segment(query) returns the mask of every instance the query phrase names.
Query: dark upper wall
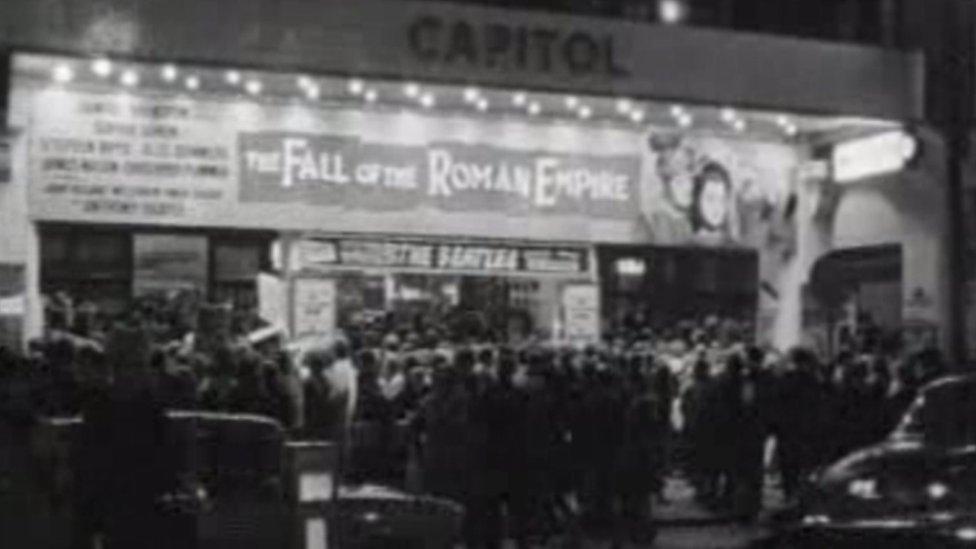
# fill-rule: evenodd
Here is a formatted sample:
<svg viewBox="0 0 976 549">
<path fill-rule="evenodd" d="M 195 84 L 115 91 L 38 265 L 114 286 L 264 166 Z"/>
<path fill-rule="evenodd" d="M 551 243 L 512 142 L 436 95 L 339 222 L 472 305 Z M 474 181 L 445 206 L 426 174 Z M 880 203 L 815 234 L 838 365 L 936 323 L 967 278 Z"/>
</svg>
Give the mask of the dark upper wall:
<svg viewBox="0 0 976 549">
<path fill-rule="evenodd" d="M 905 120 L 921 120 L 923 59 L 916 54 L 850 44 L 700 28 L 640 24 L 626 21 L 488 8 L 477 4 L 378 0 L 105 0 L 1 0 L 0 5 L 0 48 L 16 51 L 35 51 L 131 58 L 187 64 L 210 64 L 329 74 L 418 79 L 638 97 L 810 113 L 843 114 Z M 513 54 L 515 40 L 508 40 L 508 63 L 497 62 L 477 53 L 478 44 L 487 49 L 487 33 L 500 27 L 503 32 L 541 32 L 592 43 L 585 71 L 566 63 L 567 46 L 537 41 L 545 56 L 534 55 L 532 67 Z M 444 54 L 453 47 L 460 53 Z"/>
<path fill-rule="evenodd" d="M 903 6 L 909 0 L 684 0 L 688 10 L 687 25 L 729 29 L 810 38 L 832 41 L 852 42 L 889 47 L 911 47 L 910 32 L 903 30 L 906 23 L 910 24 Z M 657 21 L 657 0 L 445 0 L 457 3 L 472 3 L 495 6 L 571 13 L 637 20 Z"/>
</svg>

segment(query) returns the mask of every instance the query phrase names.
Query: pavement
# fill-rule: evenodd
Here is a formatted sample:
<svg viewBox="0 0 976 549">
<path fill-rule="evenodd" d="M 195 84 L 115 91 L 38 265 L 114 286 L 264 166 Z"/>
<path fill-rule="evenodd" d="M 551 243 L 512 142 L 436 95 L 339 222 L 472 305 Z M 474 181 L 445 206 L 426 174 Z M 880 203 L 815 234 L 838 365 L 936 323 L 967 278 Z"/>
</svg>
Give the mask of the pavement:
<svg viewBox="0 0 976 549">
<path fill-rule="evenodd" d="M 769 534 L 769 526 L 772 516 L 786 507 L 785 499 L 779 487 L 778 478 L 768 476 L 764 485 L 763 510 L 755 524 L 740 524 L 730 517 L 714 514 L 696 503 L 693 489 L 686 479 L 676 476 L 667 480 L 664 493 L 668 504 L 655 504 L 654 517 L 659 529 L 658 537 L 652 545 L 627 545 L 628 548 L 681 549 L 746 549 Z M 609 548 L 610 542 L 599 540 L 589 540 L 583 544 L 586 549 Z"/>
<path fill-rule="evenodd" d="M 687 480 L 679 475 L 667 478 L 664 493 L 667 504 L 656 503 L 653 512 L 655 521 L 662 526 L 691 526 L 733 522 L 730 517 L 718 515 L 704 508 L 695 501 L 695 493 L 693 488 Z M 773 475 L 767 475 L 764 482 L 762 508 L 758 521 L 760 523 L 768 521 L 772 515 L 786 508 L 786 502 L 777 477 Z"/>
<path fill-rule="evenodd" d="M 696 503 L 693 487 L 679 475 L 669 478 L 666 482 L 664 494 L 668 504 L 654 504 L 654 519 L 658 527 L 658 536 L 653 544 L 624 544 L 625 549 L 748 549 L 768 536 L 773 515 L 784 509 L 786 504 L 777 479 L 769 476 L 764 484 L 763 509 L 757 521 L 751 524 L 742 524 L 729 517 L 712 513 Z M 582 549 L 609 549 L 614 546 L 607 539 L 585 539 L 582 544 L 573 546 Z M 552 540 L 545 547 L 555 549 L 571 546 L 560 540 Z M 515 544 L 511 542 L 504 545 L 504 549 L 515 549 Z"/>
<path fill-rule="evenodd" d="M 45 495 L 47 486 L 34 472 L 29 452 L 24 451 L 28 441 L 22 432 L 16 432 L 0 421 L 0 539 L 4 540 L 0 545 L 13 548 L 23 547 L 42 548 L 64 547 L 69 526 L 64 519 L 64 513 Z M 766 535 L 772 514 L 786 506 L 776 478 L 766 479 L 763 497 L 763 512 L 756 523 L 747 525 L 737 523 L 729 517 L 714 514 L 696 503 L 693 489 L 685 479 L 678 475 L 667 479 L 664 492 L 668 504 L 654 504 L 654 519 L 658 526 L 658 537 L 653 545 L 627 545 L 628 548 L 651 547 L 658 549 L 747 549 L 752 543 Z M 610 541 L 590 539 L 584 542 L 581 549 L 610 548 Z"/>
<path fill-rule="evenodd" d="M 756 522 L 752 524 L 741 524 L 728 517 L 714 514 L 696 503 L 693 489 L 685 479 L 678 477 L 668 479 L 665 489 L 665 496 L 669 501 L 668 505 L 655 505 L 654 516 L 659 526 L 659 536 L 653 547 L 657 549 L 730 549 L 747 548 L 769 534 L 772 516 L 786 509 L 787 504 L 777 477 L 768 475 L 764 483 L 762 509 Z"/>
</svg>

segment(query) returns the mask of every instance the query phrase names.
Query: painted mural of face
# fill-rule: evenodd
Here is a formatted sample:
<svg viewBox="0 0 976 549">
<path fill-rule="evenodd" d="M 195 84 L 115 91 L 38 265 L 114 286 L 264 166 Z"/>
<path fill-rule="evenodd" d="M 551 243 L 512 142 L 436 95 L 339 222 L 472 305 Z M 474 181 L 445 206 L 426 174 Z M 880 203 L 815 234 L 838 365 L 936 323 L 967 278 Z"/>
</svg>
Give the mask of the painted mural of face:
<svg viewBox="0 0 976 549">
<path fill-rule="evenodd" d="M 693 165 L 693 153 L 687 147 L 679 146 L 673 150 L 661 151 L 658 164 L 658 172 L 665 189 L 665 194 L 671 204 L 676 208 L 683 211 L 688 211 L 693 205 L 694 194 Z"/>
<path fill-rule="evenodd" d="M 730 198 L 732 191 L 731 178 L 728 171 L 718 163 L 710 162 L 704 166 L 695 179 L 693 198 L 694 203 L 691 214 L 693 227 L 696 232 L 710 232 L 719 231 L 727 227 L 729 219 Z"/>
<path fill-rule="evenodd" d="M 674 205 L 683 210 L 687 210 L 692 206 L 693 200 L 694 183 L 689 171 L 683 171 L 678 173 L 669 182 L 671 199 Z"/>
<path fill-rule="evenodd" d="M 711 177 L 705 181 L 701 196 L 699 205 L 703 221 L 708 225 L 714 228 L 721 227 L 727 221 L 728 215 L 728 187 L 727 182 L 717 177 Z"/>
</svg>

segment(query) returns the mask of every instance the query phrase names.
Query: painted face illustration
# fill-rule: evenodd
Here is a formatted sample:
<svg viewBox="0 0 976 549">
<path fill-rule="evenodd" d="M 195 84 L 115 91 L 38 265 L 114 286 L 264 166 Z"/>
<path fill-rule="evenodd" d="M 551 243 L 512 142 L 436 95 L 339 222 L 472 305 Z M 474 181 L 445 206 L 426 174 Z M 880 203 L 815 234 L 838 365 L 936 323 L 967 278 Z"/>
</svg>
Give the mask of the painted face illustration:
<svg viewBox="0 0 976 549">
<path fill-rule="evenodd" d="M 696 175 L 693 196 L 693 206 L 691 214 L 694 230 L 713 231 L 719 230 L 727 225 L 729 218 L 730 198 L 732 190 L 731 179 L 728 171 L 718 163 L 710 162 Z"/>
<path fill-rule="evenodd" d="M 703 187 L 699 205 L 702 218 L 706 224 L 712 227 L 720 227 L 726 222 L 728 215 L 728 189 L 727 182 L 720 178 L 716 177 L 706 179 Z"/>
<path fill-rule="evenodd" d="M 665 194 L 672 205 L 681 210 L 689 210 L 693 203 L 694 186 L 693 173 L 693 153 L 685 147 L 680 146 L 673 149 L 661 152 L 658 161 L 658 174 L 665 188 Z"/>
</svg>

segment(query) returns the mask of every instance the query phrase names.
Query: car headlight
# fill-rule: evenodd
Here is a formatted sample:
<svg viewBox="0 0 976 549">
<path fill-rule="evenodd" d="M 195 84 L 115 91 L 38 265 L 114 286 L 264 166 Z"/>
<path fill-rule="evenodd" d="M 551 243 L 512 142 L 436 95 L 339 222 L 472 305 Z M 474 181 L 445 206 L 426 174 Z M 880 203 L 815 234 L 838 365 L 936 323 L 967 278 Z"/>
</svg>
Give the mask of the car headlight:
<svg viewBox="0 0 976 549">
<path fill-rule="evenodd" d="M 831 523 L 831 519 L 826 515 L 815 514 L 817 515 L 807 515 L 803 517 L 802 522 L 804 526 L 811 526 L 826 525 Z"/>
<path fill-rule="evenodd" d="M 955 537 L 961 541 L 972 542 L 976 542 L 976 527 L 969 526 L 960 528 L 955 531 Z"/>
<path fill-rule="evenodd" d="M 877 479 L 871 478 L 860 478 L 852 480 L 848 484 L 847 491 L 850 496 L 860 499 L 869 500 L 879 500 L 881 496 L 878 490 L 878 484 Z"/>
<path fill-rule="evenodd" d="M 930 499 L 935 500 L 940 500 L 949 495 L 950 489 L 946 484 L 935 480 L 926 487 L 926 492 Z"/>
</svg>

